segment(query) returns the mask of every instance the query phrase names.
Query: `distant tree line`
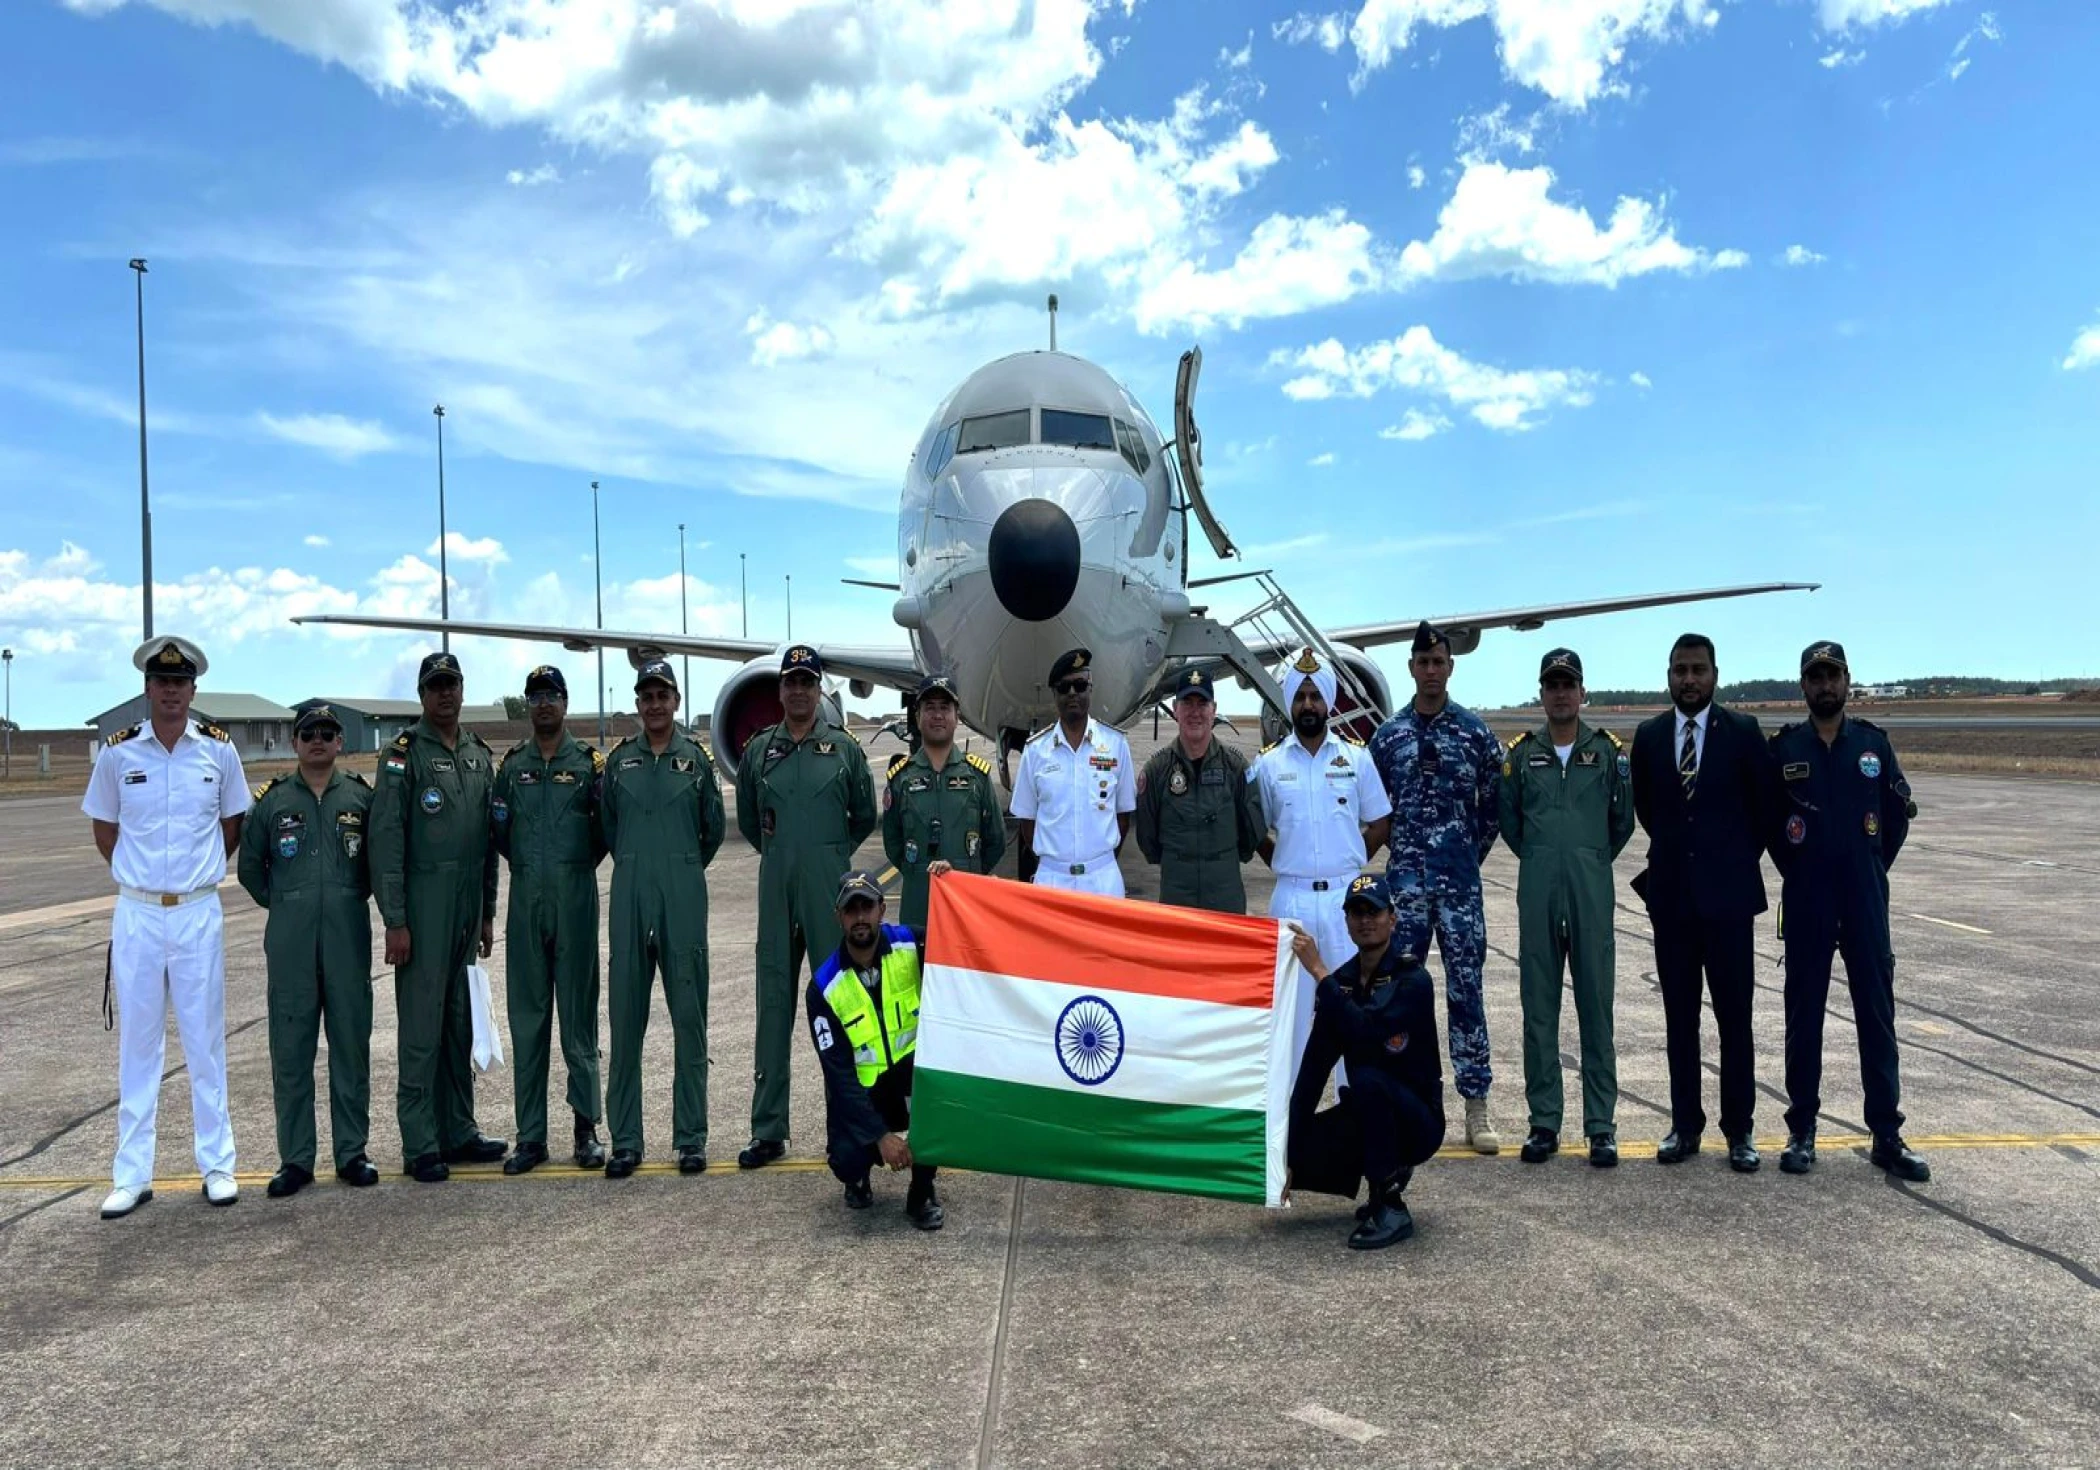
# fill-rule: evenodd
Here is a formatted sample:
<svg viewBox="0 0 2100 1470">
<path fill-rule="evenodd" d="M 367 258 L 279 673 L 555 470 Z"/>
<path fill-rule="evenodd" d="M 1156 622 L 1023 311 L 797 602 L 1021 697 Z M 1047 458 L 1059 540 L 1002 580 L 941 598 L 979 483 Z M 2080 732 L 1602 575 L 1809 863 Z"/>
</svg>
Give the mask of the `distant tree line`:
<svg viewBox="0 0 2100 1470">
<path fill-rule="evenodd" d="M 2091 687 L 2100 681 L 2094 676 L 2058 678 L 2036 682 L 1975 676 L 1938 675 L 1873 682 L 1905 686 L 1908 698 L 1976 697 L 1994 695 L 2037 695 L 2067 692 Z M 1721 686 L 1716 696 L 1722 704 L 1736 704 L 1800 699 L 1799 679 L 1778 678 L 1745 680 Z M 1668 703 L 1668 693 L 1661 688 L 1649 689 L 1590 689 L 1589 702 L 1601 705 L 1651 705 Z"/>
</svg>

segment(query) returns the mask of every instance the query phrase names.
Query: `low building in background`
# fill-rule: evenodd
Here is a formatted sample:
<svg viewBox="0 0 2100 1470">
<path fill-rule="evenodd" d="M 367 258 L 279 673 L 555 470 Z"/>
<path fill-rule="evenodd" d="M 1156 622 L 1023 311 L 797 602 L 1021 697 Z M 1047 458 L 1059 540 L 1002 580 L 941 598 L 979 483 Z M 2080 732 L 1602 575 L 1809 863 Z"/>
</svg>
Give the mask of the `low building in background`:
<svg viewBox="0 0 2100 1470">
<path fill-rule="evenodd" d="M 243 761 L 289 758 L 294 710 L 258 695 L 200 688 L 192 705 L 193 718 L 215 725 L 227 733 Z M 87 722 L 95 728 L 98 750 L 112 735 L 149 719 L 148 696 L 144 691 L 92 718 Z"/>
</svg>

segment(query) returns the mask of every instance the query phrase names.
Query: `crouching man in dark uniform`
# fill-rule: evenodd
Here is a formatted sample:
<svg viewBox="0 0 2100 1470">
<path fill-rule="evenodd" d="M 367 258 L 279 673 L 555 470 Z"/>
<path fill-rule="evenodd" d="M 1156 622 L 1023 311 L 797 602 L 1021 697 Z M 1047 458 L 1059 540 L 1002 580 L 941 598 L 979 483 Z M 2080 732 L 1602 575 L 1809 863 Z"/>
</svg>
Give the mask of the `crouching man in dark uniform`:
<svg viewBox="0 0 2100 1470">
<path fill-rule="evenodd" d="M 843 936 L 840 947 L 814 971 L 806 992 L 806 1008 L 826 1092 L 827 1162 L 843 1185 L 847 1207 L 864 1210 L 874 1203 L 870 1175 L 878 1161 L 892 1171 L 912 1171 L 904 1213 L 919 1230 L 940 1230 L 945 1216 L 935 1191 L 935 1168 L 915 1162 L 906 1139 L 918 1018 L 924 940 L 921 931 L 884 924 L 885 906 L 881 885 L 872 873 L 860 868 L 843 875 L 834 906 Z"/>
<path fill-rule="evenodd" d="M 1312 1026 L 1291 1098 L 1288 1153 L 1291 1187 L 1354 1198 L 1360 1181 L 1368 1181 L 1370 1196 L 1347 1243 L 1354 1250 L 1378 1250 L 1411 1237 L 1415 1227 L 1402 1197 L 1415 1168 L 1437 1152 L 1446 1134 L 1433 991 L 1427 971 L 1411 953 L 1393 948 L 1394 906 L 1382 877 L 1366 874 L 1353 879 L 1344 900 L 1344 914 L 1357 954 L 1330 972 L 1321 959 L 1317 938 L 1293 924 L 1293 953 L 1318 983 Z M 1347 1064 L 1337 1107 L 1315 1112 L 1336 1062 Z"/>
</svg>

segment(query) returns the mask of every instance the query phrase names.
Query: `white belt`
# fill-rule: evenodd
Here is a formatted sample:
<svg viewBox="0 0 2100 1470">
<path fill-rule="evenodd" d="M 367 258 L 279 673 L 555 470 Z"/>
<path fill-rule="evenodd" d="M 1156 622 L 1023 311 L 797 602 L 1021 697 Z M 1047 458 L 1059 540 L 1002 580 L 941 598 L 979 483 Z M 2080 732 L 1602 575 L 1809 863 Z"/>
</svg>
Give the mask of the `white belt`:
<svg viewBox="0 0 2100 1470">
<path fill-rule="evenodd" d="M 146 905 L 160 907 L 174 907 L 217 895 L 216 886 L 208 886 L 184 893 L 165 893 L 138 889 L 119 884 L 118 891 L 121 896 Z"/>
</svg>

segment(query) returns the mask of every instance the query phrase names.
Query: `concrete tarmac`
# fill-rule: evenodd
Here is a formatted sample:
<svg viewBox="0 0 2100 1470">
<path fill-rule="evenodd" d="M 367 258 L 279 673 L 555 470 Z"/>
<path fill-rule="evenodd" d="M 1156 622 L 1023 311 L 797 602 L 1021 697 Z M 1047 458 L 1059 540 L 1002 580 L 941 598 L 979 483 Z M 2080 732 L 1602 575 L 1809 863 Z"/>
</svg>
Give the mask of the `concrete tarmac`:
<svg viewBox="0 0 2100 1470">
<path fill-rule="evenodd" d="M 474 1166 L 436 1187 L 404 1180 L 393 1114 L 395 1013 L 388 976 L 375 983 L 373 1157 L 387 1178 L 363 1192 L 325 1180 L 289 1202 L 263 1197 L 274 1156 L 259 909 L 226 889 L 230 1083 L 244 1192 L 232 1210 L 205 1207 L 190 1158 L 188 1088 L 171 1027 L 155 1200 L 124 1222 L 97 1220 L 113 1147 L 117 1041 L 98 1018 L 110 887 L 72 799 L 0 805 L 0 1464 L 721 1465 L 2068 1465 L 2100 1462 L 2100 964 L 2087 941 L 2100 888 L 2100 786 L 1928 775 L 1915 782 L 1923 810 L 1892 879 L 1904 1104 L 1933 1182 L 1896 1186 L 1864 1161 L 1855 1045 L 1843 985 L 1832 988 L 1820 1166 L 1806 1179 L 1781 1175 L 1780 976 L 1772 919 L 1760 921 L 1757 1026 L 1763 1172 L 1734 1176 L 1717 1148 L 1669 1170 L 1651 1161 L 1668 1089 L 1646 918 L 1621 886 L 1617 1020 L 1623 1165 L 1590 1170 L 1577 1148 L 1543 1166 L 1524 1166 L 1512 860 L 1498 847 L 1487 864 L 1488 1002 L 1501 1158 L 1448 1150 L 1419 1172 L 1409 1195 L 1420 1234 L 1383 1254 L 1347 1253 L 1348 1203 L 1307 1195 L 1284 1211 L 986 1175 L 943 1176 L 948 1228 L 921 1235 L 902 1218 L 902 1181 L 878 1176 L 876 1209 L 849 1214 L 823 1165 L 819 1073 L 798 1032 L 790 1163 L 739 1175 L 750 1095 L 755 857 L 734 835 L 708 873 L 713 929 L 709 1173 L 677 1176 L 669 1143 L 669 1025 L 659 1002 L 644 1064 L 650 1167 L 624 1183 L 552 1165 L 517 1180 Z M 508 1067 L 479 1080 L 483 1128 L 511 1132 Z M 1579 1109 L 1572 1004 L 1563 1020 L 1571 1105 Z M 1157 892 L 1132 847 L 1124 865 L 1135 896 Z M 557 1150 L 564 1134 L 559 1052 L 553 1084 Z M 1639 836 L 1618 865 L 1621 884 L 1642 866 Z M 1255 863 L 1249 898 L 1263 909 L 1270 884 Z"/>
</svg>

